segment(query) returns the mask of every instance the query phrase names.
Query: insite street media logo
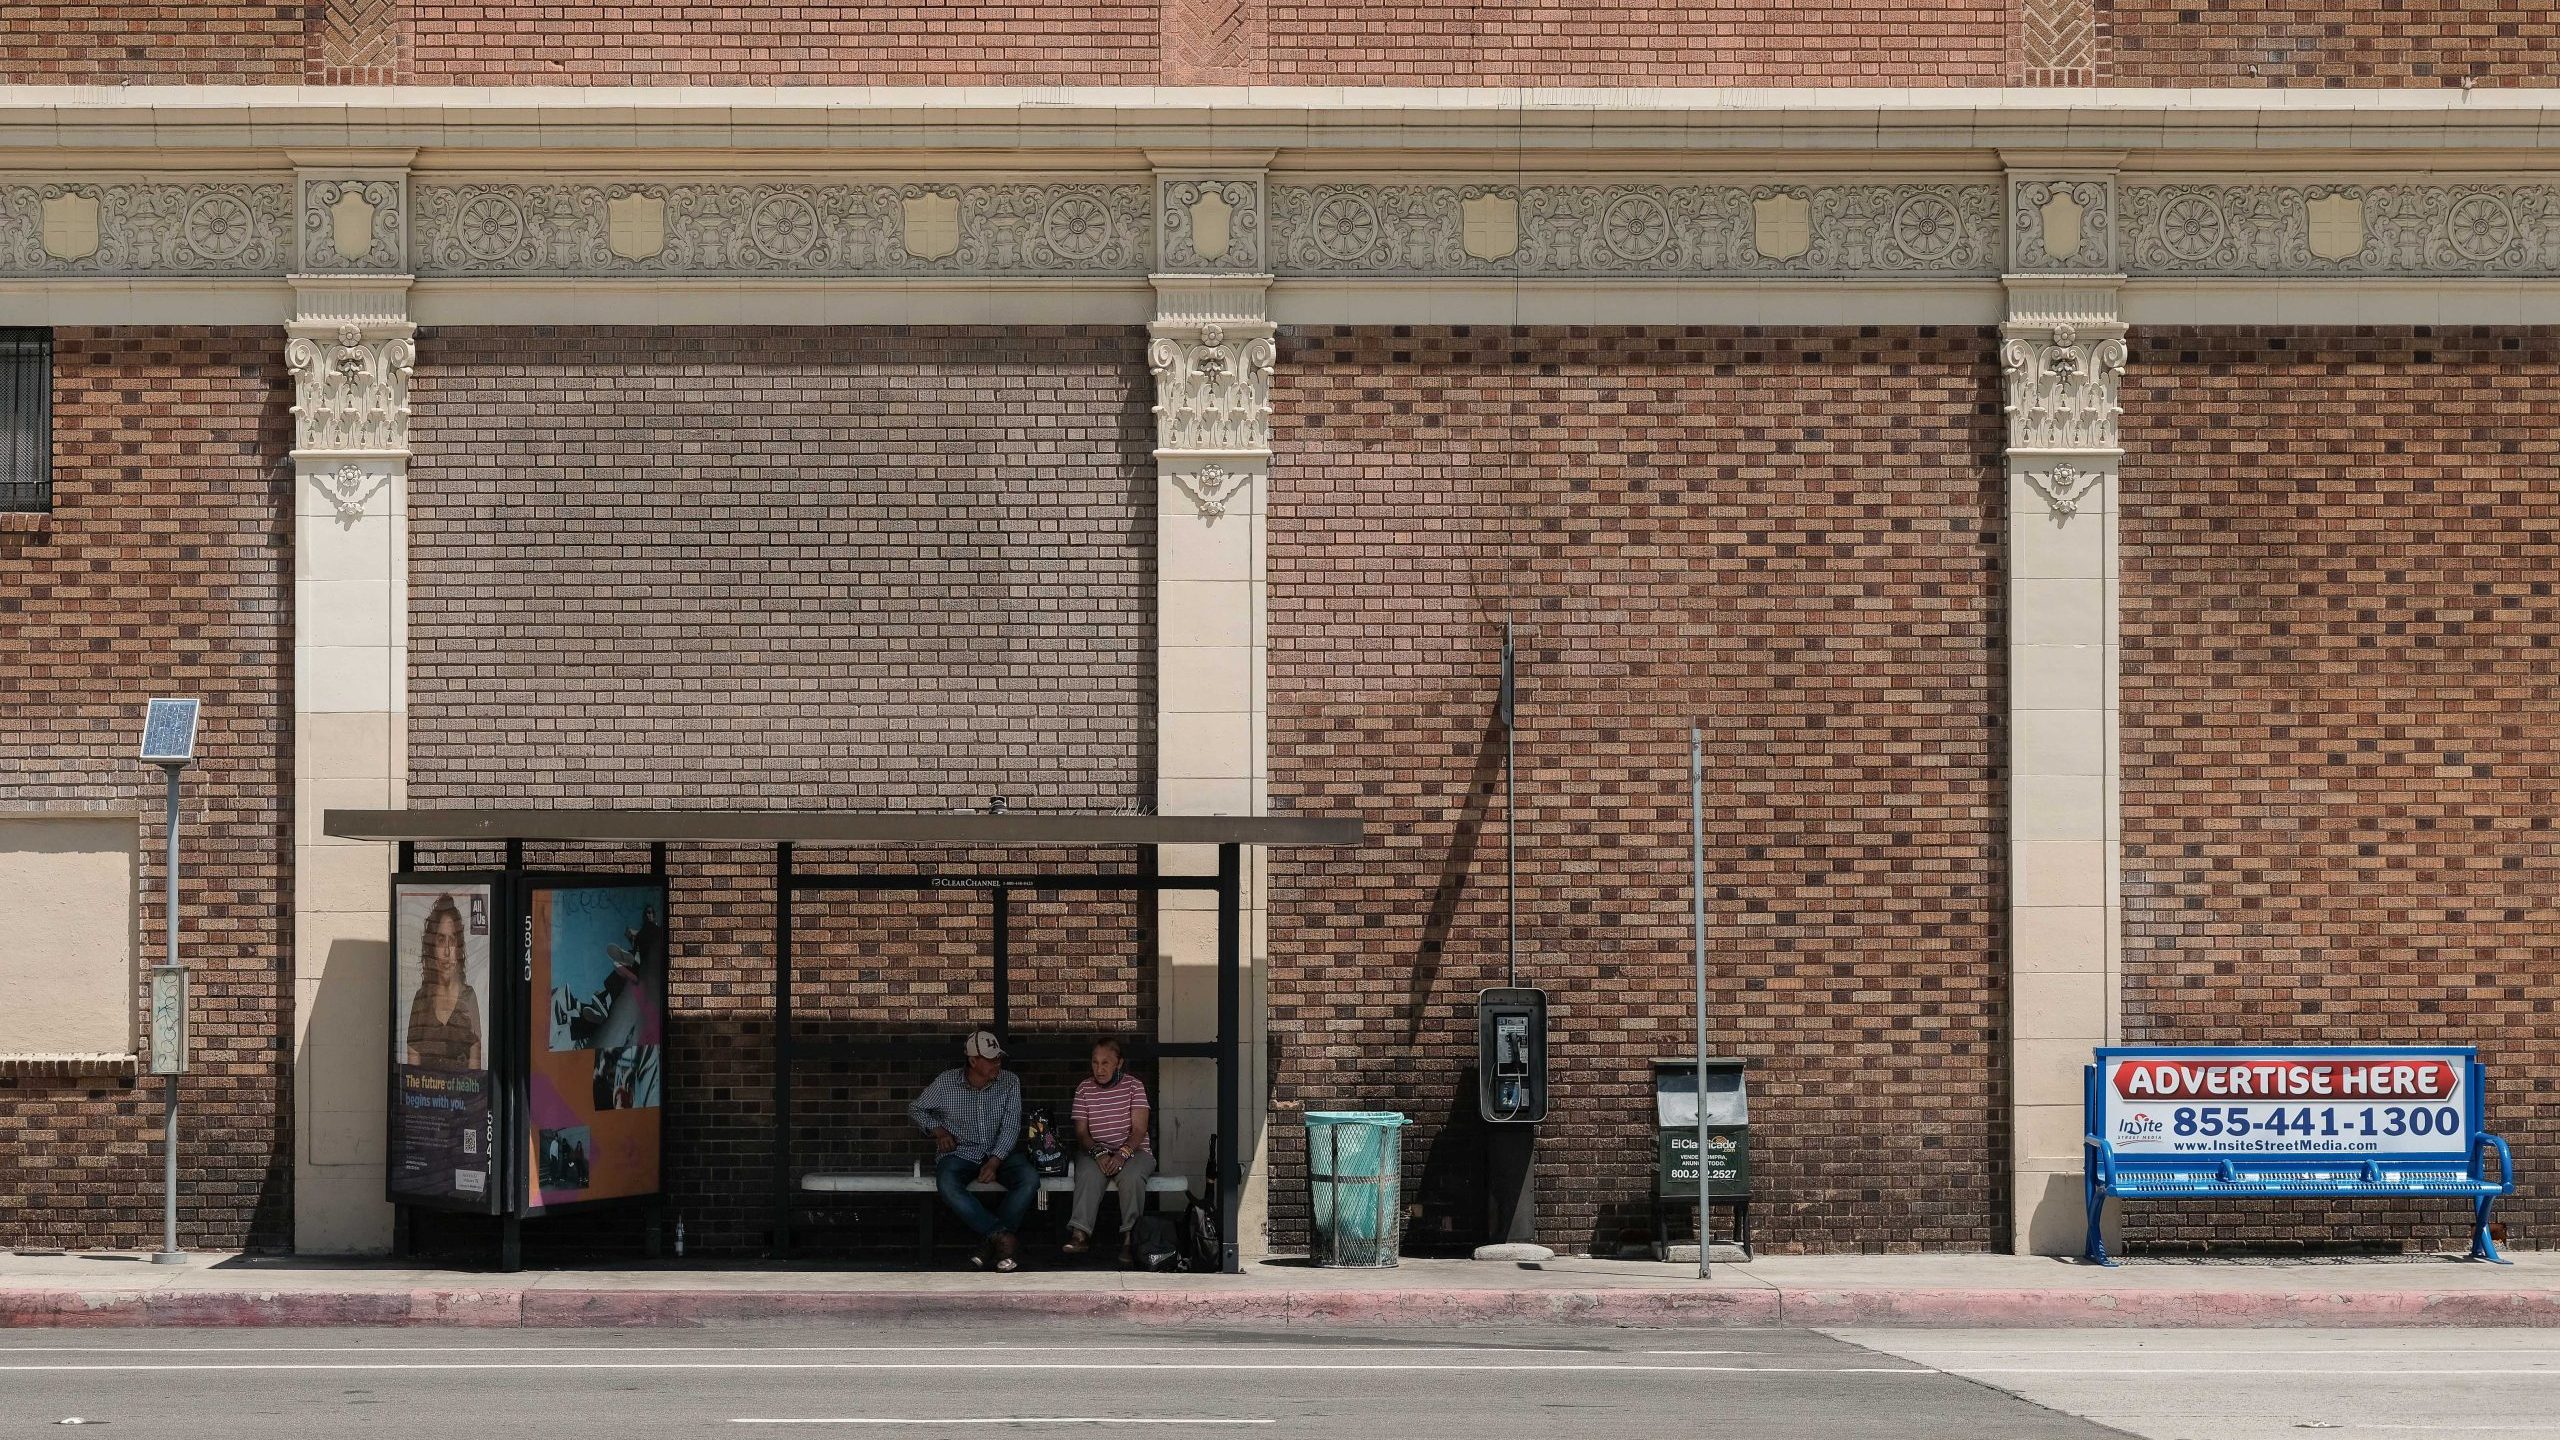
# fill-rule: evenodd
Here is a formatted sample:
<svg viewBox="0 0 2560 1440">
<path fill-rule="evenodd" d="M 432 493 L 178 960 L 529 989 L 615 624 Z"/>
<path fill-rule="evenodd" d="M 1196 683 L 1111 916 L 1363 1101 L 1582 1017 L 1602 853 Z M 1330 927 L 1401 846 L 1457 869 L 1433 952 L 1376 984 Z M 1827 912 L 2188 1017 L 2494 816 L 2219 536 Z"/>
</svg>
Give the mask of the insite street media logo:
<svg viewBox="0 0 2560 1440">
<path fill-rule="evenodd" d="M 2146 1111 L 2119 1118 L 2115 1142 L 2120 1145 L 2129 1145 L 2159 1142 L 2165 1138 L 2164 1126 Z"/>
</svg>

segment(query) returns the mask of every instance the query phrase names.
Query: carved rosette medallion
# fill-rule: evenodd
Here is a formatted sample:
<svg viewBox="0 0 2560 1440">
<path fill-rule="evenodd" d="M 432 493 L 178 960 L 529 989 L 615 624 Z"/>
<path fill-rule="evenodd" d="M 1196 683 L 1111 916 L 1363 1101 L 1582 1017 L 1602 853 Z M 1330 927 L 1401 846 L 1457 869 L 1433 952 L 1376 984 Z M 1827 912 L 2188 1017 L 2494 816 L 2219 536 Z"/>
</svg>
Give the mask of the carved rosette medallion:
<svg viewBox="0 0 2560 1440">
<path fill-rule="evenodd" d="M 1212 462 L 1189 469 L 1175 469 L 1170 472 L 1171 481 L 1193 504 L 1204 523 L 1214 525 L 1217 520 L 1225 516 L 1231 504 L 1242 495 L 1251 478 L 1248 472 Z"/>
<path fill-rule="evenodd" d="M 364 519 L 367 506 L 392 482 L 388 468 L 370 468 L 347 461 L 326 474 L 312 476 L 314 486 L 334 509 L 339 526 L 349 530 Z"/>
<path fill-rule="evenodd" d="M 2058 524 L 2076 516 L 2084 499 L 2096 491 L 2104 477 L 2101 472 L 2062 462 L 2041 470 L 2026 470 L 2026 479 L 2047 502 Z"/>
</svg>

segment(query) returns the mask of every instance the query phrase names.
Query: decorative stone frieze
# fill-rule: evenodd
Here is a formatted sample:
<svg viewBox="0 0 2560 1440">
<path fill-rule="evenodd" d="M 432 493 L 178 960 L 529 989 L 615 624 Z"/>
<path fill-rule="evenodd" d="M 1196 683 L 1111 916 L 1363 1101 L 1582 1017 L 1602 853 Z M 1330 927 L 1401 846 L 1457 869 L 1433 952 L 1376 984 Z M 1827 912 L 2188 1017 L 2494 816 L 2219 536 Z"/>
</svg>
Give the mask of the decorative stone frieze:
<svg viewBox="0 0 2560 1440">
<path fill-rule="evenodd" d="M 46 181 L 0 182 L 0 274 L 12 275 L 225 276 L 281 275 L 293 259 L 294 224 L 289 185 L 283 181 Z"/>
<path fill-rule="evenodd" d="M 300 253 L 300 274 L 388 274 L 408 269 L 408 182 L 405 170 L 367 167 L 343 170 L 302 170 L 298 173 Z"/>
<path fill-rule="evenodd" d="M 1159 263 L 1180 271 L 1249 273 L 1262 268 L 1263 185 L 1258 177 L 1159 178 Z"/>
<path fill-rule="evenodd" d="M 2274 184 L 2170 181 L 2126 186 L 2123 269 L 2135 276 L 2491 276 L 2560 274 L 2560 185 L 2487 181 L 2363 183 L 2345 181 Z"/>
<path fill-rule="evenodd" d="M 417 185 L 417 273 L 423 277 L 675 275 L 1137 275 L 1150 267 L 1154 216 L 1147 185 L 1111 183 L 887 183 L 627 181 L 463 182 L 441 180 Z"/>
<path fill-rule="evenodd" d="M 2010 273 L 2104 273 L 2116 270 L 2117 194 L 2115 178 L 2111 170 L 2012 170 L 2009 180 L 2010 236 L 2008 266 Z"/>
<path fill-rule="evenodd" d="M 1998 186 L 1984 183 L 1794 185 L 1453 183 L 1432 185 L 1321 183 L 1274 186 L 1270 260 L 1275 273 L 1339 275 L 1743 276 L 1996 273 L 2005 252 Z"/>
</svg>

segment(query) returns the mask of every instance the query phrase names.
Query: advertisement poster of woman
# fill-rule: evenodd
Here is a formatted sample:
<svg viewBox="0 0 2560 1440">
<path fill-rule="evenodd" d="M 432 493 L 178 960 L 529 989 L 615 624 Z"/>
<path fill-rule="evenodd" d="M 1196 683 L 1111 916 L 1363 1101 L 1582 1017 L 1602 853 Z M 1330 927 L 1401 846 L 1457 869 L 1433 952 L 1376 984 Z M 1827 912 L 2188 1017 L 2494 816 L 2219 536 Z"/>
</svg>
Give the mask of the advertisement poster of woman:
<svg viewBox="0 0 2560 1440">
<path fill-rule="evenodd" d="M 490 1026 L 493 888 L 485 883 L 440 880 L 402 882 L 395 888 L 392 1044 L 394 1103 L 390 1118 L 388 1191 L 392 1199 L 484 1210 L 497 1199 L 489 1178 L 495 1138 L 491 1120 Z"/>
</svg>

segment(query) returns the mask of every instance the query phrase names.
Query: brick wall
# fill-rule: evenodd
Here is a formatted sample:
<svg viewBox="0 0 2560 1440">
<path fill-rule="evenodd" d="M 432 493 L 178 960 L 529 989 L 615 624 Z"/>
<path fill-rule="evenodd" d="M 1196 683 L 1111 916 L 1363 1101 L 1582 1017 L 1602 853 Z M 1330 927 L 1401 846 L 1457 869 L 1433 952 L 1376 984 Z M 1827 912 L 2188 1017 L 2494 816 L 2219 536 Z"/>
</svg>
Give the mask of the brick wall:
<svg viewBox="0 0 2560 1440">
<path fill-rule="evenodd" d="M 773 85 L 916 84 L 1145 84 L 1156 79 L 1160 20 L 1155 0 L 1077 0 L 1074 4 L 884 6 L 857 0 L 817 0 L 749 8 L 687 0 L 633 0 L 603 4 L 526 3 L 522 0 L 411 0 L 416 81 L 431 84 Z"/>
<path fill-rule="evenodd" d="M 1473 0 L 1405 0 L 1383 5 L 1344 0 L 1268 0 L 1269 83 L 1419 85 L 1998 85 L 2007 81 L 2012 23 L 2008 0 L 1970 0 L 1895 9 L 1830 0 L 1800 6 L 1721 0 L 1703 4 L 1661 0 L 1544 0 L 1540 3 L 1489 5 Z"/>
<path fill-rule="evenodd" d="M 1153 794 L 1152 390 L 1135 329 L 443 330 L 421 338 L 412 498 L 411 802 L 916 810 L 1009 799 L 1017 809 L 1128 809 Z M 921 1154 L 903 1127 L 903 1104 L 992 1010 L 984 896 L 803 896 L 795 914 L 795 1006 L 804 1038 L 907 1046 L 891 1059 L 815 1059 L 797 1073 L 795 1135 L 806 1165 L 903 1164 Z M 668 1186 L 694 1245 L 712 1254 L 760 1249 L 770 1220 L 772 921 L 770 853 L 679 849 L 671 856 L 674 916 Z M 1155 990 L 1126 899 L 1016 896 L 1014 1033 L 1071 1051 L 1095 1030 L 1139 1030 Z M 927 852 L 926 864 L 1124 868 L 1132 856 Z M 913 863 L 910 853 L 803 854 L 803 868 Z M 1078 1057 L 1033 1068 L 1035 1098 L 1062 1089 Z M 912 1215 L 904 1206 L 877 1214 L 895 1243 Z M 433 863 L 495 862 L 485 854 L 428 856 Z M 535 863 L 629 861 L 595 853 Z"/>
<path fill-rule="evenodd" d="M 0 4 L 0 81 L 19 84 L 178 83 L 294 84 L 304 77 L 307 4 L 300 0 L 171 0 L 162 3 L 124 3 L 120 0 L 67 3 L 63 0 L 7 0 Z"/>
<path fill-rule="evenodd" d="M 0 808 L 136 815 L 142 839 L 141 922 L 155 964 L 165 918 L 160 772 L 134 762 L 142 697 L 191 694 L 206 701 L 196 764 L 185 773 L 181 953 L 193 971 L 193 1074 L 184 1082 L 182 1243 L 199 1247 L 280 1247 L 289 1242 L 292 1173 L 287 963 L 290 736 L 289 384 L 272 327 L 65 329 L 55 332 L 55 511 L 48 523 L 0 535 Z M 141 1090 L 129 1075 L 0 1065 L 0 1245 L 157 1247 L 161 1228 L 159 1082 Z"/>
<path fill-rule="evenodd" d="M 2501 0 L 2281 0 L 2249 5 L 2208 5 L 2192 0 L 2096 0 L 2101 37 L 2100 75 L 2104 83 L 2140 86 L 2238 86 L 2301 85 L 2360 87 L 2451 85 L 2466 76 L 2498 85 L 2548 85 L 2560 58 L 2560 11 Z"/>
<path fill-rule="evenodd" d="M 1999 570 L 1995 337 L 1978 329 L 1854 331 L 1479 328 L 1303 331 L 1283 340 L 1270 529 L 1271 781 L 1274 809 L 1362 816 L 1371 840 L 1355 857 L 1273 857 L 1274 1228 L 1283 1247 L 1304 1242 L 1303 1109 L 1380 1106 L 1409 1113 L 1405 1180 L 1426 1209 L 1416 1245 L 1473 1243 L 1482 1192 L 1460 1072 L 1472 1060 L 1474 992 L 1503 980 L 1501 755 L 1493 715 L 1501 619 L 1521 622 L 1521 978 L 1551 992 L 1555 1107 L 1541 1144 L 1541 1238 L 1569 1249 L 1609 1248 L 1642 1232 L 1652 1164 L 1649 1059 L 1692 1043 L 1686 754 L 1691 720 L 1707 728 L 1714 1048 L 1751 1060 L 1759 1237 L 1774 1250 L 1949 1250 L 1998 1244 L 2005 1224 Z"/>
<path fill-rule="evenodd" d="M 2560 641 L 2560 522 L 2550 481 L 2560 450 L 2544 399 L 2560 379 L 2560 347 L 2543 332 L 2157 329 L 2140 332 L 2124 392 L 2123 701 L 2127 1040 L 2134 1043 L 2477 1044 L 2490 1069 L 2490 1120 L 2525 1158 L 2560 1147 L 2560 1121 L 2540 1099 L 2560 1056 L 2550 977 L 2559 970 L 2560 816 L 2560 694 L 2550 681 Z M 2303 1234 L 2444 1246 L 2458 1239 L 2461 1207 L 2442 1201 L 2403 1209 L 2296 1201 L 2271 1208 L 2152 1206 L 2135 1213 L 2136 1240 L 2299 1238 Z M 2550 1244 L 2560 1192 L 2529 1161 L 2504 1217 L 2524 1244 Z"/>
</svg>

